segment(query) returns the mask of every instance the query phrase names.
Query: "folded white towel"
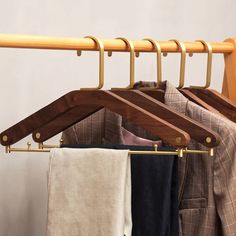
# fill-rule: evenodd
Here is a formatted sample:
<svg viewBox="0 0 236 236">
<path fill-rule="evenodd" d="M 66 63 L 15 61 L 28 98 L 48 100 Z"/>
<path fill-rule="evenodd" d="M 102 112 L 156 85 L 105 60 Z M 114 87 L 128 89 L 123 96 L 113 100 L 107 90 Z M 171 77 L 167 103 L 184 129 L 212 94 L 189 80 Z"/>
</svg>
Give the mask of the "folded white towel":
<svg viewBox="0 0 236 236">
<path fill-rule="evenodd" d="M 48 210 L 47 235 L 52 236 L 131 236 L 132 223 L 131 216 L 131 186 L 130 163 L 130 158 L 127 150 L 99 149 L 95 148 L 83 149 L 59 148 L 57 149 L 52 149 L 50 155 L 49 184 L 48 189 L 49 193 Z"/>
</svg>

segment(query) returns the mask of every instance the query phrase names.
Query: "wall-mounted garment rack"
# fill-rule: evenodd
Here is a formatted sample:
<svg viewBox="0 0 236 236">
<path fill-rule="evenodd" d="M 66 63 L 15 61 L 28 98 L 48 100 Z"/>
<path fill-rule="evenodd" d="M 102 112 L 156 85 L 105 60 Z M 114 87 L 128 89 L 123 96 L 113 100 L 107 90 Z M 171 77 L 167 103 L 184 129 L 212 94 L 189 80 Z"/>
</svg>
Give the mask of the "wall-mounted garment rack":
<svg viewBox="0 0 236 236">
<path fill-rule="evenodd" d="M 97 46 L 95 42 L 89 39 L 85 38 L 76 39 L 78 38 L 60 38 L 54 37 L 36 36 L 14 35 L 10 35 L 0 34 L 0 47 L 21 48 L 49 49 L 68 50 L 97 50 Z M 211 44 L 213 53 L 225 53 L 225 74 L 222 93 L 232 101 L 236 104 L 236 90 L 235 92 L 236 84 L 236 39 L 230 38 L 222 42 L 212 42 Z M 100 40 L 103 42 L 105 51 L 129 51 L 126 43 L 119 40 L 111 39 Z M 206 52 L 206 48 L 204 46 L 201 42 L 184 42 L 186 48 L 186 52 L 191 53 L 202 53 Z M 153 47 L 151 43 L 147 41 L 140 40 L 132 41 L 134 45 L 135 51 L 142 52 L 153 52 Z M 161 47 L 161 51 L 165 53 L 177 52 L 181 50 L 175 42 L 167 41 L 158 41 Z"/>
<path fill-rule="evenodd" d="M 106 40 L 91 40 L 91 37 L 78 39 L 68 38 L 59 38 L 35 36 L 2 35 L 0 36 L 0 47 L 19 48 L 42 49 L 71 50 L 82 51 L 82 50 L 99 51 L 101 52 L 101 50 L 111 52 L 111 51 L 126 52 L 128 51 L 133 52 L 155 52 L 152 42 L 145 40 L 130 41 L 117 39 Z M 212 147 L 217 145 L 218 136 L 206 129 L 204 132 L 208 132 L 208 135 L 201 141 L 211 149 L 207 150 L 186 150 L 185 148 L 190 139 L 188 133 L 179 129 L 174 129 L 173 122 L 171 125 L 161 120 L 155 118 L 151 113 L 146 111 L 142 119 L 147 121 L 144 123 L 141 118 L 137 123 L 147 127 L 149 130 L 153 130 L 147 122 L 148 121 L 155 122 L 156 130 L 162 123 L 162 128 L 167 128 L 171 131 L 175 132 L 177 136 L 172 138 L 164 133 L 167 131 L 162 132 L 163 137 L 170 141 L 172 145 L 179 147 L 175 153 L 180 156 L 185 153 L 207 153 L 212 156 Z M 45 122 L 50 123 L 50 120 L 44 121 L 41 115 L 36 116 L 38 112 L 5 131 L 1 135 L 1 142 L 6 148 L 6 152 L 20 151 L 45 152 L 49 150 L 43 148 L 43 144 L 39 149 L 23 148 L 12 148 L 10 145 L 34 131 L 38 129 Z M 124 104 L 123 111 L 118 109 L 118 113 L 125 115 L 135 120 L 135 116 L 132 117 L 128 111 L 127 113 L 127 107 L 132 108 L 131 110 L 141 112 L 148 106 L 147 99 L 150 104 L 151 100 L 147 97 L 145 97 L 146 101 L 144 107 L 140 108 L 125 99 L 114 93 L 101 91 L 99 93 L 112 99 L 120 104 Z M 224 53 L 227 59 L 231 56 L 235 49 L 234 45 L 230 39 L 229 42 L 221 42 L 211 43 L 212 53 Z M 171 41 L 157 41 L 162 53 L 169 53 L 182 52 L 176 41 Z M 182 42 L 185 46 L 185 52 L 190 53 L 203 53 L 207 51 L 204 45 L 200 42 Z M 88 104 L 81 103 L 79 99 L 78 92 L 75 90 L 73 97 L 69 95 L 66 95 L 69 100 L 71 99 L 80 103 L 75 103 L 73 107 L 65 107 L 66 111 L 70 112 L 70 110 L 77 109 L 76 106 L 80 105 L 83 107 Z M 93 111 L 101 109 L 101 105 L 105 103 L 109 106 L 114 108 L 114 104 L 112 105 L 101 99 L 102 104 L 92 105 L 96 108 L 89 107 L 90 111 L 86 115 L 81 117 L 81 119 L 89 115 L 93 109 Z M 199 129 L 196 134 L 205 129 L 198 124 L 194 125 L 198 125 Z M 15 133 L 18 137 L 16 139 L 12 139 L 11 135 Z M 225 68 L 232 71 L 231 63 Z M 97 93 L 93 92 L 92 96 L 99 96 Z M 20 130 L 25 132 L 23 135 L 19 134 Z M 191 123 L 187 123 L 189 124 L 188 132 L 191 128 Z M 34 126 L 33 121 L 39 124 Z M 102 43 L 99 48 L 98 42 Z M 57 117 L 53 117 L 50 119 L 57 119 Z M 154 151 L 156 155 L 160 152 Z M 59 100 L 58 103 L 59 105 L 62 100 Z M 157 102 L 155 106 L 159 106 Z M 180 121 L 178 125 L 182 125 Z M 21 130 L 17 128 L 21 126 Z M 38 120 L 34 118 L 41 118 Z M 168 114 L 164 117 L 167 118 Z M 178 133 L 182 138 L 177 135 Z M 81 91 L 79 95 L 82 95 Z"/>
</svg>

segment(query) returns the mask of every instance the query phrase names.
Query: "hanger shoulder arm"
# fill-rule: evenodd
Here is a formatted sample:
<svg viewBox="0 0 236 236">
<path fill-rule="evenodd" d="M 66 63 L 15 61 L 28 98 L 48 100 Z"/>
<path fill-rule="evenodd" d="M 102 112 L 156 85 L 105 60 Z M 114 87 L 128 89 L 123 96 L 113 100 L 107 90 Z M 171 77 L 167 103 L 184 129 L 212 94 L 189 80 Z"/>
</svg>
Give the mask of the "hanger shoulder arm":
<svg viewBox="0 0 236 236">
<path fill-rule="evenodd" d="M 186 88 L 178 90 L 187 98 L 191 101 L 200 106 L 206 109 L 207 110 L 219 115 L 221 115 L 221 113 L 216 109 L 207 103 L 196 95 L 196 94 L 189 90 L 189 88 Z"/>
<path fill-rule="evenodd" d="M 11 145 L 15 143 L 24 138 L 38 129 L 42 126 L 53 120 L 58 116 L 64 113 L 71 111 L 75 104 L 73 104 L 76 91 L 72 91 L 63 96 L 46 106 L 24 119 L 19 122 L 11 127 L 7 129 L 0 134 L 0 141 L 2 145 L 7 146 Z M 85 109 L 88 114 L 90 114 L 97 110 L 101 109 L 101 107 L 97 107 L 91 104 L 91 106 L 83 109 L 83 117 L 87 116 L 85 115 Z"/>
<path fill-rule="evenodd" d="M 189 90 L 194 94 L 211 106 L 223 115 L 229 119 L 234 122 L 236 122 L 236 105 L 233 103 L 223 95 L 216 91 L 212 89 L 194 89 L 190 88 Z"/>
<path fill-rule="evenodd" d="M 22 121 L 5 131 L 1 135 L 1 143 L 5 146 L 10 145 L 18 141 L 34 131 L 47 124 L 50 122 L 57 120 L 57 122 L 62 121 L 60 117 L 71 111 L 73 122 L 76 119 L 82 119 L 91 113 L 91 111 L 96 111 L 104 107 L 105 107 L 118 114 L 119 114 L 136 125 L 139 126 L 153 134 L 158 136 L 171 145 L 178 147 L 186 147 L 190 141 L 190 137 L 187 133 L 150 113 L 128 101 L 109 91 L 97 90 L 92 91 L 74 91 L 65 95 Z M 84 109 L 89 108 L 86 114 L 78 116 L 78 111 L 81 112 L 81 106 Z M 55 123 L 59 128 L 57 131 L 65 128 L 65 124 Z M 7 142 L 3 141 L 3 135 L 9 135 Z M 51 135 L 50 130 L 46 132 Z M 37 124 L 33 123 L 37 120 Z M 43 136 L 42 132 L 39 136 Z"/>
<path fill-rule="evenodd" d="M 85 107 L 92 103 L 94 105 L 98 107 L 101 106 L 106 108 L 120 115 L 134 124 L 141 127 L 146 130 L 153 134 L 158 136 L 166 142 L 174 146 L 179 147 L 186 147 L 190 140 L 189 136 L 186 132 L 161 119 L 121 97 L 109 91 L 104 91 L 101 90 L 97 91 L 81 91 L 76 94 L 74 100 L 74 108 L 69 112 L 65 113 L 48 123 L 41 127 L 36 131 L 34 132 L 33 137 L 36 142 L 44 142 L 49 138 L 61 132 L 67 128 L 81 120 L 82 119 L 78 119 L 78 115 L 81 111 L 81 107 Z M 40 133 L 40 139 L 36 138 L 36 132 Z M 71 115 L 71 113 L 73 118 L 68 121 L 67 117 Z M 51 129 L 51 133 L 47 131 Z"/>
</svg>

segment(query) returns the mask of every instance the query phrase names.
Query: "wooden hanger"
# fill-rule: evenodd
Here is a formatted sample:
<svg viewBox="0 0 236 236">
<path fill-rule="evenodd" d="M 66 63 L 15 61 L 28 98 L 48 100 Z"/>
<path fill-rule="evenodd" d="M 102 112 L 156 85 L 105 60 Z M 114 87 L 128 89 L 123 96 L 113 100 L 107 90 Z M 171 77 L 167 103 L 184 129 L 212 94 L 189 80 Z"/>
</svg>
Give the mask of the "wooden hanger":
<svg viewBox="0 0 236 236">
<path fill-rule="evenodd" d="M 1 145 L 8 146 L 13 144 L 35 131 L 35 136 L 34 138 L 40 142 L 43 141 L 44 137 L 50 137 L 55 134 L 55 130 L 61 130 L 61 127 L 65 128 L 65 124 L 60 121 L 64 121 L 68 124 L 75 119 L 74 115 L 76 114 L 76 121 L 79 121 L 104 107 L 120 115 L 137 126 L 141 127 L 154 135 L 159 136 L 164 141 L 176 147 L 186 147 L 190 140 L 188 133 L 178 128 L 159 118 L 153 114 L 137 106 L 115 94 L 109 91 L 100 90 L 88 91 L 83 91 L 79 90 L 77 91 L 73 91 L 63 96 L 52 103 L 33 114 L 0 134 Z M 44 127 L 45 133 L 40 133 L 40 127 Z M 65 115 L 62 120 L 61 115 Z M 68 120 L 64 120 L 65 116 Z"/>
<path fill-rule="evenodd" d="M 221 116 L 224 116 L 221 113 L 210 105 L 205 102 L 200 98 L 194 94 L 194 93 L 189 90 L 189 88 L 182 88 L 184 89 L 179 89 L 180 92 L 187 98 L 191 101 L 200 106 L 206 109 L 207 110 L 212 112 Z"/>
<path fill-rule="evenodd" d="M 215 147 L 219 142 L 219 135 L 214 132 L 203 125 L 181 114 L 174 111 L 155 99 L 145 94 L 145 92 L 136 90 L 132 90 L 130 91 L 111 91 L 114 93 L 142 108 L 151 113 L 167 121 L 173 125 L 185 131 L 189 134 L 191 138 L 204 145 L 208 147 Z"/>
<path fill-rule="evenodd" d="M 210 44 L 202 40 L 198 40 L 198 42 L 200 42 L 204 45 L 207 50 L 208 54 L 207 65 L 207 69 L 206 82 L 205 86 L 201 87 L 197 86 L 191 86 L 188 88 L 180 88 L 180 92 L 192 101 L 208 110 L 217 114 L 220 115 L 224 116 L 231 120 L 231 121 L 236 122 L 236 105 L 234 104 L 228 99 L 218 92 L 212 89 L 207 89 L 210 85 L 211 81 L 212 57 L 212 48 Z"/>
<path fill-rule="evenodd" d="M 218 114 L 222 115 L 223 116 L 236 123 L 236 105 L 235 105 L 228 99 L 224 96 L 218 92 L 212 89 L 202 89 L 188 88 L 188 89 L 191 93 L 199 98 L 206 103 L 207 103 L 207 105 L 216 110 L 217 110 Z"/>
<path fill-rule="evenodd" d="M 99 94 L 99 97 L 103 96 L 102 93 L 107 93 L 110 95 L 119 95 L 119 98 L 123 98 L 127 102 L 134 104 L 143 111 L 144 110 L 158 118 L 159 122 L 154 125 L 158 127 L 160 132 L 154 133 L 166 142 L 173 145 L 173 139 L 170 143 L 169 136 L 176 135 L 173 133 L 169 133 L 171 128 L 175 127 L 178 130 L 184 131 L 189 134 L 191 138 L 208 147 L 213 147 L 217 145 L 219 141 L 219 138 L 217 134 L 199 123 L 192 120 L 191 119 L 168 108 L 163 104 L 140 91 L 133 90 L 125 91 L 118 90 L 108 91 L 99 91 L 94 91 L 94 93 Z M 45 141 L 87 117 L 93 113 L 105 107 L 116 113 L 120 114 L 131 122 L 133 122 L 133 118 L 129 118 L 126 114 L 117 111 L 117 106 L 122 106 L 119 104 L 112 103 L 116 109 L 106 106 L 91 107 L 78 105 L 74 105 L 71 107 L 66 107 L 58 114 L 54 113 L 54 117 L 50 117 L 51 120 L 38 127 L 33 133 L 33 138 L 35 142 L 41 143 Z M 60 107 L 60 109 L 68 103 L 61 101 L 69 98 L 61 98 L 57 100 L 57 104 L 53 104 L 53 107 L 49 107 L 40 112 L 46 114 L 52 110 L 55 112 L 55 107 Z M 135 123 L 134 124 L 142 127 L 150 132 L 150 128 L 147 130 L 146 125 L 152 128 L 152 124 L 146 121 L 145 126 Z M 80 97 L 81 91 L 74 91 L 76 97 Z M 142 116 L 137 110 L 134 116 Z M 168 124 L 171 127 L 163 131 Z M 69 93 L 66 97 L 71 97 Z M 93 95 L 95 100 L 97 95 Z M 102 105 L 105 101 L 105 97 L 104 97 Z M 78 98 L 70 98 L 73 100 Z M 15 127 L 15 129 L 19 129 L 19 127 Z M 166 137 L 163 136 L 164 133 Z M 89 99 L 89 97 L 85 99 Z"/>
<path fill-rule="evenodd" d="M 175 112 L 165 105 L 159 101 L 155 100 L 159 98 L 155 94 L 157 90 L 143 90 L 143 92 L 139 91 L 133 90 L 128 90 L 133 86 L 134 70 L 134 60 L 130 60 L 131 64 L 130 84 L 127 86 L 126 90 L 114 89 L 111 92 L 123 98 L 145 110 L 164 120 L 177 127 L 187 132 L 194 139 L 199 142 L 208 147 L 213 147 L 217 145 L 219 140 L 218 135 L 202 125 L 181 114 Z M 43 142 L 74 124 L 78 121 L 82 119 L 76 114 L 80 112 L 78 107 L 73 108 L 66 113 L 64 113 L 59 116 L 54 120 L 47 124 L 41 127 L 33 133 L 33 139 L 37 142 Z M 158 71 L 158 88 L 161 80 L 161 75 Z M 154 99 L 142 92 L 154 95 Z M 134 53 L 129 55 L 134 58 Z M 132 45 L 129 47 L 132 52 Z M 131 42 L 125 41 L 129 44 Z M 158 59 L 158 63 L 160 63 L 159 58 Z M 50 130 L 50 133 L 47 131 Z M 40 135 L 40 137 L 36 137 Z M 157 67 L 160 68 L 160 66 Z"/>
</svg>

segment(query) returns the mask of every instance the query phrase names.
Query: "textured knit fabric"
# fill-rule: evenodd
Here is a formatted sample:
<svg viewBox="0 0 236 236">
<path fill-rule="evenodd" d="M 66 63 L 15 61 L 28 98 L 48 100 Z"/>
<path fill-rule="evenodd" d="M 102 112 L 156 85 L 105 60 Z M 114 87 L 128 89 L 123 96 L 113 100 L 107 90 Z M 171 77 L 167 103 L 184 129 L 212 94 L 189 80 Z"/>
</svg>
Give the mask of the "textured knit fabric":
<svg viewBox="0 0 236 236">
<path fill-rule="evenodd" d="M 178 163 L 177 156 L 169 155 L 145 155 L 131 155 L 131 171 L 132 219 L 133 226 L 132 231 L 132 236 L 178 236 L 178 175 Z M 96 147 L 119 149 L 142 150 L 154 150 L 150 147 L 119 145 L 105 145 L 101 146 L 91 145 L 63 145 L 63 147 L 83 148 Z M 174 151 L 175 149 L 168 147 L 157 148 L 162 151 Z"/>
<path fill-rule="evenodd" d="M 193 103 L 187 99 L 174 87 L 168 82 L 166 82 L 165 103 L 177 111 L 182 113 L 203 124 L 219 134 L 221 138 L 220 143 L 215 149 L 215 157 L 210 157 L 203 155 L 189 155 L 179 159 L 179 178 L 183 185 L 180 189 L 180 202 L 179 211 L 180 235 L 187 236 L 219 236 L 217 235 L 231 236 L 236 235 L 236 124 L 220 116 L 214 114 Z M 192 140 L 190 147 L 196 149 L 203 149 L 206 148 Z"/>
<path fill-rule="evenodd" d="M 130 159 L 128 155 L 128 150 L 88 149 L 59 148 L 51 151 L 49 178 L 49 192 L 48 215 L 47 235 L 50 236 L 111 236 L 131 236 L 132 223 L 131 216 L 131 192 Z"/>
</svg>

